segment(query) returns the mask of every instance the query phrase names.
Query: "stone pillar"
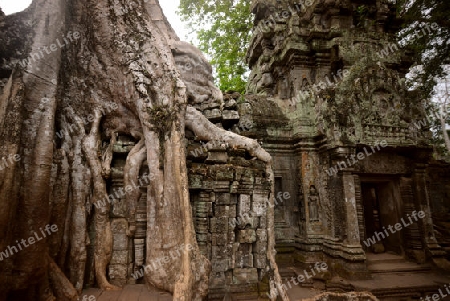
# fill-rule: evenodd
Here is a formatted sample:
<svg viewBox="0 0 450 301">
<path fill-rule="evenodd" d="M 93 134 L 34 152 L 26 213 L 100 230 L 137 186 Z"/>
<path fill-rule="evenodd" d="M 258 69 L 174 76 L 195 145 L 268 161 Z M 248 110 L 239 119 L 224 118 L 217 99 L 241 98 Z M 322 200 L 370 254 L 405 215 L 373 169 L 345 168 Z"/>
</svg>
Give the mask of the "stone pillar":
<svg viewBox="0 0 450 301">
<path fill-rule="evenodd" d="M 344 172 L 342 178 L 343 182 L 344 202 L 346 217 L 346 238 L 343 242 L 349 245 L 356 245 L 360 246 L 360 239 L 357 210 L 355 199 L 356 198 L 355 191 L 355 183 L 353 175 L 349 172 Z"/>
<path fill-rule="evenodd" d="M 113 248 L 112 257 L 109 266 L 109 275 L 111 283 L 115 285 L 123 287 L 127 283 L 127 279 L 129 260 L 128 252 L 129 248 L 129 239 L 127 235 L 128 225 L 128 221 L 124 218 L 114 218 L 111 223 L 111 230 L 113 234 Z"/>
<path fill-rule="evenodd" d="M 422 231 L 422 236 L 426 249 L 428 256 L 435 258 L 444 257 L 446 253 L 438 244 L 436 239 L 434 235 L 432 217 L 430 208 L 425 176 L 427 164 L 416 164 L 412 177 L 413 181 L 413 189 L 415 198 L 415 202 L 417 210 L 425 211 L 425 217 L 419 220 L 419 224 Z"/>
<path fill-rule="evenodd" d="M 412 258 L 414 258 L 419 262 L 424 262 L 425 260 L 424 244 L 422 240 L 423 235 L 423 231 L 420 230 L 421 226 L 417 223 L 413 223 L 408 227 L 403 230 L 404 232 L 405 247 L 407 255 Z M 400 180 L 400 187 L 401 199 L 404 210 L 401 217 L 406 217 L 407 214 L 411 215 L 411 214 L 415 209 L 417 211 L 419 207 L 414 203 L 414 195 L 413 188 L 414 184 L 411 178 L 401 177 Z"/>
<path fill-rule="evenodd" d="M 147 224 L 147 195 L 145 187 L 140 187 L 141 192 L 141 196 L 137 206 L 136 213 L 136 230 L 134 238 L 134 272 L 136 272 L 144 265 L 145 259 L 145 249 L 146 241 L 145 243 Z M 134 280 L 130 278 L 131 282 Z"/>
<path fill-rule="evenodd" d="M 111 230 L 113 237 L 112 257 L 109 266 L 108 273 L 111 283 L 118 286 L 124 286 L 127 282 L 130 261 L 129 254 L 129 237 L 127 236 L 128 224 L 126 208 L 125 196 L 121 194 L 119 189 L 123 189 L 124 185 L 123 176 L 123 172 L 124 160 L 115 160 L 111 175 L 111 182 L 112 182 L 109 194 L 114 194 L 115 198 L 112 204 L 110 213 L 111 226 Z"/>
</svg>

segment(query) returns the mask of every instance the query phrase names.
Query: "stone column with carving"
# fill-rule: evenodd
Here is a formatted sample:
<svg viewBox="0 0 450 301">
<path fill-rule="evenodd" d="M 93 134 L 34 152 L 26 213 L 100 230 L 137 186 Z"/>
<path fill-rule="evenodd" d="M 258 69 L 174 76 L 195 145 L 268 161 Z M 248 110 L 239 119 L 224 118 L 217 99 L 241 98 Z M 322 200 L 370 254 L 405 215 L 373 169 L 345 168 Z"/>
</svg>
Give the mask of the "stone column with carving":
<svg viewBox="0 0 450 301">
<path fill-rule="evenodd" d="M 308 199 L 309 217 L 309 221 L 312 222 L 319 222 L 320 220 L 320 212 L 319 214 L 320 208 L 320 200 L 319 195 L 314 185 L 311 185 Z"/>
<path fill-rule="evenodd" d="M 343 182 L 344 194 L 344 198 L 348 201 L 343 202 L 345 207 L 346 217 L 346 238 L 344 243 L 351 246 L 355 245 L 360 247 L 360 236 L 359 231 L 357 210 L 355 202 L 355 183 L 353 175 L 349 172 L 344 172 L 342 178 Z"/>
<path fill-rule="evenodd" d="M 108 274 L 110 278 L 110 282 L 115 285 L 123 287 L 127 283 L 128 267 L 130 262 L 129 257 L 129 238 L 127 234 L 128 226 L 124 193 L 123 171 L 124 161 L 120 160 L 116 160 L 112 169 L 111 178 L 112 183 L 110 193 L 114 195 L 114 200 L 112 203 L 110 215 L 111 221 L 111 230 L 113 237 L 113 242 L 112 257 L 109 266 Z"/>
<path fill-rule="evenodd" d="M 450 263 L 445 259 L 446 253 L 437 242 L 437 241 L 434 235 L 433 224 L 430 207 L 426 183 L 426 164 L 421 164 L 417 163 L 413 172 L 413 188 L 416 204 L 415 203 L 417 210 L 425 211 L 425 217 L 419 220 L 419 224 L 422 231 L 422 237 L 428 254 L 437 265 L 445 269 L 450 269 Z"/>
<path fill-rule="evenodd" d="M 146 187 L 140 187 L 141 192 L 141 196 L 139 201 L 137 205 L 136 214 L 136 230 L 134 238 L 134 272 L 138 271 L 144 264 L 145 258 L 145 243 L 147 220 L 147 198 Z M 134 280 L 130 278 L 131 282 Z"/>
</svg>

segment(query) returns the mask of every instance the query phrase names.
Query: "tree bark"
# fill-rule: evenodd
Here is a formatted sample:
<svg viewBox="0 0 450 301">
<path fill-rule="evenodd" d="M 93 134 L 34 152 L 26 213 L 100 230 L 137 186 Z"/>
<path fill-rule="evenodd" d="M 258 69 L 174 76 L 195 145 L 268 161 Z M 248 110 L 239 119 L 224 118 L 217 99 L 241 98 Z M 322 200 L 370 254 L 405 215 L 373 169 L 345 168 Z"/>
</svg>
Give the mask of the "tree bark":
<svg viewBox="0 0 450 301">
<path fill-rule="evenodd" d="M 32 16 L 29 24 L 34 24 L 30 47 L 24 52 L 28 62 L 26 68 L 16 67 L 0 98 L 0 139 L 5 142 L 0 147 L 0 157 L 21 154 L 21 160 L 0 171 L 0 197 L 8 201 L 0 203 L 0 249 L 4 250 L 15 244 L 16 239 L 31 237 L 53 221 L 58 225 L 58 235 L 38 242 L 0 262 L 0 299 L 5 301 L 7 294 L 29 300 L 53 300 L 52 291 L 59 300 L 73 300 L 83 289 L 87 258 L 87 223 L 92 207 L 95 230 L 94 255 L 95 276 L 98 286 L 105 290 L 118 288 L 108 282 L 106 270 L 111 258 L 113 241 L 109 216 L 110 207 L 106 182 L 110 175 L 114 144 L 119 133 L 140 140 L 126 158 L 124 181 L 126 185 L 138 180 L 139 171 L 146 158 L 151 180 L 147 189 L 147 242 L 146 265 L 158 260 L 161 266 L 145 275 L 146 282 L 173 293 L 173 300 L 201 300 L 208 294 L 208 281 L 211 265 L 201 253 L 197 244 L 189 198 L 184 137 L 185 126 L 192 129 L 197 135 L 208 140 L 225 139 L 230 145 L 247 149 L 250 154 L 266 163 L 266 173 L 273 186 L 273 175 L 270 156 L 256 141 L 218 128 L 188 104 L 186 88 L 172 54 L 172 47 L 181 46 L 167 22 L 151 14 L 161 10 L 157 1 L 121 1 L 73 0 L 35 0 L 27 13 Z M 272 207 L 267 211 L 269 240 L 267 258 L 274 273 L 271 280 L 284 301 L 289 299 L 283 290 L 275 259 Z M 135 213 L 139 192 L 128 195 L 126 200 L 130 216 Z M 218 97 L 217 89 L 209 85 L 202 90 L 203 98 Z M 66 44 L 54 51 L 48 48 L 63 40 Z M 128 235 L 133 235 L 135 229 L 131 218 Z M 181 248 L 180 256 L 167 256 Z M 125 91 L 116 83 L 125 83 Z M 270 201 L 274 202 L 272 186 Z M 51 184 L 57 185 L 51 194 Z"/>
</svg>

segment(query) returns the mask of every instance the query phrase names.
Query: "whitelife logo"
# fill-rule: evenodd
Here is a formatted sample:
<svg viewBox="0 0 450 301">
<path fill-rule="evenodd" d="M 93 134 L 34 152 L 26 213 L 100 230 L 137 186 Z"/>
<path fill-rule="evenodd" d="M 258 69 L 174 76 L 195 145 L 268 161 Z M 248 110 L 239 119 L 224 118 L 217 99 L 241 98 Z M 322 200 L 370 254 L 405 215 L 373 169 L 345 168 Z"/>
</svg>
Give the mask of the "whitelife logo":
<svg viewBox="0 0 450 301">
<path fill-rule="evenodd" d="M 410 215 L 408 213 L 407 216 L 410 223 L 406 223 L 403 217 L 401 219 L 401 223 L 397 223 L 393 226 L 389 224 L 388 228 L 392 234 L 397 233 L 395 232 L 402 230 L 404 226 L 405 228 L 411 225 L 415 222 L 417 222 L 419 217 L 421 219 L 425 217 L 425 212 L 423 211 L 418 211 L 420 212 L 413 211 L 411 214 L 415 221 L 413 222 Z M 367 246 L 365 247 L 370 247 L 370 246 L 375 244 L 383 239 L 390 236 L 390 235 L 386 228 L 384 226 L 383 228 L 383 232 L 375 232 L 375 234 L 371 237 L 364 241 L 362 242 Z"/>
<path fill-rule="evenodd" d="M 14 154 L 16 155 L 9 155 L 8 158 L 4 157 L 0 160 L 0 171 L 1 171 L 6 168 L 8 168 L 11 163 L 12 165 L 14 160 L 16 162 L 20 161 L 21 158 L 19 154 Z M 9 160 L 9 164 L 8 162 Z"/>
<path fill-rule="evenodd" d="M 297 276 L 299 277 L 292 276 L 290 280 L 287 281 L 287 285 L 282 283 L 282 287 L 285 292 L 289 289 L 287 287 L 288 285 L 290 290 L 292 287 L 291 282 L 292 280 L 293 285 L 297 285 L 315 276 L 317 270 L 317 273 L 325 272 L 328 268 L 327 264 L 324 262 L 316 262 L 314 266 L 315 267 L 310 266 L 309 275 L 306 270 L 303 271 L 303 275 L 301 274 Z M 267 295 L 271 300 L 276 298 L 278 295 L 278 290 L 276 290 L 271 293 L 273 294 L 266 293 Z"/>
<path fill-rule="evenodd" d="M 78 125 L 78 124 L 73 123 L 69 125 L 69 131 L 62 129 L 61 131 L 57 132 L 56 131 L 56 135 L 59 139 L 63 139 L 64 135 L 68 135 L 74 132 L 74 128 L 80 126 L 79 130 L 84 132 L 84 129 L 82 125 Z M 104 117 L 108 112 L 108 114 L 113 111 L 117 110 L 119 108 L 118 104 L 114 103 L 106 103 L 106 112 L 104 107 L 100 108 L 100 111 Z M 81 116 L 79 117 L 84 125 L 88 125 L 90 123 L 94 121 L 95 117 L 92 113 L 86 116 L 87 117 Z M 75 112 L 73 108 L 69 106 L 68 109 L 69 113 L 74 114 L 75 114 Z"/>
<path fill-rule="evenodd" d="M 329 176 L 333 176 L 337 175 L 338 171 L 338 167 L 341 170 L 352 166 L 358 162 L 358 161 L 355 160 L 355 155 L 351 154 L 349 159 L 347 155 L 347 162 L 343 161 L 341 161 L 334 167 L 330 167 L 330 168 L 326 170 L 326 172 Z M 380 142 L 376 141 L 374 146 L 370 146 L 371 150 L 372 148 L 372 153 L 367 151 L 366 147 L 364 147 L 364 154 L 363 152 L 359 152 L 356 156 L 356 158 L 360 161 L 361 161 L 375 153 L 377 151 L 375 150 L 380 151 L 380 146 L 383 148 L 388 146 L 388 145 L 387 141 L 383 140 Z M 351 159 L 353 160 L 351 162 L 350 159 Z M 375 146 L 376 150 L 374 148 Z"/>
<path fill-rule="evenodd" d="M 288 101 L 290 105 L 294 105 L 303 101 L 313 96 L 326 89 L 335 87 L 338 83 L 342 81 L 349 75 L 350 71 L 348 70 L 343 70 L 339 69 L 336 74 L 332 74 L 332 80 L 327 76 L 323 79 L 321 81 L 317 81 L 317 83 L 312 85 L 308 83 L 305 89 L 299 91 L 295 98 L 290 98 Z"/>
<path fill-rule="evenodd" d="M 0 261 L 3 261 L 3 259 L 13 255 L 18 252 L 23 250 L 22 247 L 26 248 L 35 243 L 47 237 L 46 232 L 49 236 L 53 233 L 58 231 L 58 229 L 57 225 L 53 224 L 54 225 L 46 225 L 45 228 L 46 234 L 42 228 L 39 228 L 42 235 L 42 237 L 40 237 L 38 233 L 34 231 L 34 235 L 28 238 L 27 240 L 23 239 L 19 242 L 16 239 L 17 246 L 8 246 L 6 250 L 2 252 L 0 252 Z"/>
<path fill-rule="evenodd" d="M 72 33 L 70 30 L 67 34 L 67 36 L 63 36 L 62 39 L 65 43 L 61 43 L 60 38 L 56 39 L 56 43 L 53 43 L 49 46 L 44 46 L 37 52 L 31 53 L 30 55 L 33 60 L 33 62 L 36 62 L 41 59 L 44 58 L 45 55 L 43 51 L 48 55 L 58 50 L 80 38 L 80 34 L 81 33 L 77 32 Z M 20 66 L 24 68 L 25 68 L 31 63 L 31 59 L 25 59 L 21 61 L 19 61 Z M 70 42 L 67 40 L 68 38 Z"/>
<path fill-rule="evenodd" d="M 396 43 L 392 43 L 390 44 L 380 51 L 376 53 L 378 57 L 382 59 L 388 57 L 396 52 L 398 52 L 400 48 L 402 48 L 409 44 L 415 43 L 418 40 L 428 34 L 428 35 L 432 33 L 433 31 L 437 31 L 439 29 L 439 25 L 436 23 L 432 23 L 431 26 L 428 24 L 426 24 L 420 27 L 419 30 L 415 30 L 413 35 L 410 38 L 410 40 L 406 40 Z M 423 35 L 420 34 L 422 31 Z"/>
<path fill-rule="evenodd" d="M 422 296 L 420 299 L 420 301 L 437 301 L 442 299 L 446 297 L 450 294 L 449 288 L 446 283 L 444 286 L 448 294 L 446 294 L 441 291 L 444 289 L 440 288 L 439 287 L 438 293 L 440 294 L 434 294 L 430 297 L 429 295 L 427 295 L 424 300 Z"/>
<path fill-rule="evenodd" d="M 273 208 L 278 205 L 278 201 L 282 203 L 284 200 L 288 200 L 291 197 L 289 192 L 278 192 L 277 197 L 274 197 L 274 204 L 272 205 L 268 199 L 265 199 L 263 204 L 261 204 L 255 208 L 255 212 L 242 213 L 235 218 L 230 219 L 229 224 L 229 225 L 234 228 L 237 224 L 239 226 L 244 225 L 247 223 L 251 223 L 251 219 L 253 218 L 253 214 L 258 214 L 258 213 L 262 215 L 267 209 L 269 206 L 269 208 Z"/>
<path fill-rule="evenodd" d="M 185 244 L 183 242 L 174 252 L 170 251 L 169 252 L 170 257 L 168 256 L 164 256 L 151 260 L 149 264 L 143 266 L 140 270 L 135 272 L 131 274 L 133 278 L 137 280 L 145 275 L 145 273 L 149 273 L 155 270 L 163 268 L 163 264 L 167 264 L 170 262 L 170 258 L 175 259 L 181 257 L 181 254 L 186 252 Z M 191 244 L 187 244 L 187 252 L 190 252 L 194 248 Z"/>
<path fill-rule="evenodd" d="M 150 175 L 146 173 L 144 173 L 141 178 L 138 179 L 139 185 L 133 181 L 132 181 L 131 185 L 128 185 L 124 188 L 120 187 L 120 188 L 115 190 L 110 194 L 106 197 L 94 203 L 95 207 L 98 209 L 107 205 L 107 201 L 111 204 L 113 204 L 117 197 L 117 199 L 119 199 L 125 197 L 127 193 L 131 193 L 132 191 L 136 190 L 145 185 L 147 185 L 153 180 L 154 176 L 155 175 Z"/>
</svg>

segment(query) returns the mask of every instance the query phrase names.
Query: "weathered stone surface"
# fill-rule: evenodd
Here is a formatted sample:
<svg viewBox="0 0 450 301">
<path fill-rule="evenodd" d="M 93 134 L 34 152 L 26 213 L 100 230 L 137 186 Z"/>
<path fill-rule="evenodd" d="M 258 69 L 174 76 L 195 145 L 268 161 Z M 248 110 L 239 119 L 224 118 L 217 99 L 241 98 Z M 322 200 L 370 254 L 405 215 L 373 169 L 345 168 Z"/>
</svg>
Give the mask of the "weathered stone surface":
<svg viewBox="0 0 450 301">
<path fill-rule="evenodd" d="M 253 254 L 254 261 L 253 266 L 256 268 L 260 269 L 264 269 L 267 265 L 267 255 L 265 254 Z"/>
<path fill-rule="evenodd" d="M 255 230 L 251 229 L 248 229 L 244 230 L 239 230 L 238 235 L 238 239 L 239 243 L 252 243 L 256 241 L 256 234 Z"/>
<path fill-rule="evenodd" d="M 240 194 L 242 195 L 239 195 L 237 207 L 237 215 L 240 216 L 244 216 L 244 215 L 249 213 L 251 208 L 251 199 L 250 195 Z"/>
<path fill-rule="evenodd" d="M 267 251 L 266 244 L 266 242 L 258 240 L 254 243 L 254 247 L 253 249 L 254 253 L 263 255 L 263 254 L 265 255 Z"/>
<path fill-rule="evenodd" d="M 304 299 L 306 301 L 332 301 L 336 300 L 342 301 L 340 300 L 347 301 L 378 301 L 378 299 L 370 293 L 368 292 L 352 292 L 350 293 L 323 293 L 317 296 L 312 298 Z"/>
<path fill-rule="evenodd" d="M 237 111 L 231 110 L 224 110 L 223 113 L 222 117 L 224 121 L 235 121 L 235 122 L 239 121 L 239 113 Z"/>
<path fill-rule="evenodd" d="M 209 153 L 208 151 L 208 156 L 206 160 L 207 163 L 216 163 L 218 164 L 223 163 L 227 163 L 228 159 L 228 154 L 225 152 L 221 152 L 213 151 L 215 152 L 210 151 Z"/>
<path fill-rule="evenodd" d="M 220 193 L 216 195 L 216 201 L 217 205 L 231 205 L 231 202 L 230 193 Z"/>
<path fill-rule="evenodd" d="M 425 170 L 430 158 L 426 131 L 411 131 L 410 124 L 425 117 L 421 99 L 407 90 L 402 79 L 410 64 L 403 50 L 382 59 L 375 54 L 389 44 L 398 21 L 390 4 L 380 1 L 364 3 L 370 13 L 364 22 L 355 22 L 360 1 L 317 1 L 305 6 L 305 12 L 288 14 L 267 29 L 255 30 L 248 54 L 251 71 L 247 95 L 223 94 L 213 85 L 212 68 L 198 49 L 178 40 L 155 0 L 140 2 L 138 15 L 132 10 L 126 12 L 126 22 L 122 22 L 126 7 L 120 2 L 72 1 L 70 7 L 65 2 L 37 0 L 27 11 L 8 17 L 0 11 L 0 72 L 0 138 L 0 158 L 20 152 L 24 161 L 0 171 L 0 192 L 5 201 L 0 211 L 0 252 L 18 237 L 31 236 L 33 231 L 48 223 L 56 223 L 60 230 L 53 236 L 14 257 L 1 262 L 0 296 L 14 296 L 18 293 L 45 292 L 38 299 L 53 300 L 52 291 L 58 300 L 73 299 L 82 286 L 97 283 L 103 290 L 132 281 L 131 274 L 146 262 L 159 261 L 161 266 L 145 276 L 163 290 L 193 294 L 173 297 L 199 301 L 212 291 L 216 297 L 228 290 L 240 293 L 256 289 L 261 296 L 268 288 L 267 277 L 277 277 L 272 247 L 279 249 L 278 258 L 282 263 L 309 263 L 329 257 L 335 272 L 359 279 L 368 276 L 365 252 L 360 243 L 375 231 L 415 211 L 423 210 L 429 216 L 404 231 L 402 239 L 394 235 L 371 247 L 376 252 L 403 252 L 418 261 L 431 260 L 442 263 L 447 252 L 438 243 L 446 244 L 448 172 L 436 178 Z M 83 39 L 25 66 L 16 63 L 60 37 L 61 27 L 81 31 Z M 256 1 L 252 3 L 256 26 L 264 25 L 272 13 L 296 1 Z M 187 265 L 181 264 L 181 254 L 170 257 L 187 240 L 195 245 Z M 365 294 L 329 294 L 318 299 L 360 300 Z M 186 103 L 204 113 L 193 121 L 179 109 Z M 141 182 L 142 170 L 151 171 L 152 180 L 121 192 L 128 184 Z M 117 201 L 100 206 L 90 204 L 112 193 Z M 191 287 L 175 287 L 183 275 L 192 275 Z M 259 143 L 233 136 L 224 128 L 259 139 Z M 216 124 L 202 123 L 208 133 L 193 130 L 206 116 Z M 115 112 L 98 112 L 110 102 L 120 106 Z M 368 210 L 370 195 L 376 195 L 378 209 Z M 71 123 L 90 118 L 96 117 L 78 129 Z M 187 162 L 176 154 L 187 144 Z M 275 209 L 268 206 L 274 184 Z M 170 173 L 188 167 L 189 181 L 184 174 Z M 374 150 L 380 139 L 389 146 Z M 266 156 L 260 145 L 270 150 L 273 158 Z M 366 150 L 372 150 L 373 154 L 358 158 Z M 186 124 L 189 130 L 180 129 L 176 124 Z M 74 16 L 90 16 L 91 22 Z M 40 102 L 44 97 L 49 99 L 44 107 Z M 190 203 L 186 194 L 189 182 Z M 61 297 L 62 286 L 68 293 Z M 313 286 L 324 290 L 324 284 Z M 440 221 L 433 229 L 433 220 Z"/>
<path fill-rule="evenodd" d="M 216 218 L 211 218 L 210 220 L 211 228 L 211 232 L 214 233 L 219 233 L 227 231 L 230 223 L 229 222 L 229 218 L 225 217 L 220 217 Z"/>
<path fill-rule="evenodd" d="M 258 276 L 257 269 L 255 268 L 235 268 L 233 271 L 233 283 L 236 284 L 254 283 L 258 282 Z"/>
<path fill-rule="evenodd" d="M 113 264 L 122 265 L 126 265 L 130 262 L 128 262 L 129 256 L 128 250 L 123 251 L 115 250 L 113 253 L 110 263 Z"/>
<path fill-rule="evenodd" d="M 215 260 L 215 264 L 213 266 L 212 271 L 215 272 L 224 272 L 228 270 L 230 265 L 229 264 L 229 259 L 221 259 L 219 260 Z"/>
<path fill-rule="evenodd" d="M 236 261 L 235 266 L 236 266 L 240 268 L 251 268 L 254 266 L 253 259 L 253 254 L 249 253 L 246 254 L 242 252 L 238 252 L 236 255 Z"/>
<path fill-rule="evenodd" d="M 268 198 L 267 194 L 255 193 L 253 195 L 252 210 L 256 215 L 257 216 L 261 216 L 267 214 Z"/>
</svg>

